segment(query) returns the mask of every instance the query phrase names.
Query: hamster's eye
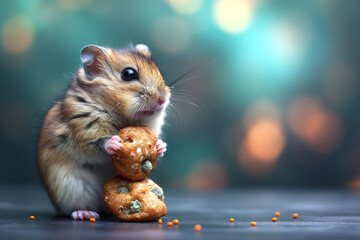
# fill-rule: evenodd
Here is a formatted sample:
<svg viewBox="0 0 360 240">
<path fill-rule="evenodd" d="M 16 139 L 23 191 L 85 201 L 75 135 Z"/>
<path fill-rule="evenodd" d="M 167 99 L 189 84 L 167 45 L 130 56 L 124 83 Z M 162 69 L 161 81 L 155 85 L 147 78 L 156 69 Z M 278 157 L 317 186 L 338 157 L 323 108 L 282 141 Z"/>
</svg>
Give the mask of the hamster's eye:
<svg viewBox="0 0 360 240">
<path fill-rule="evenodd" d="M 122 72 L 122 78 L 124 81 L 128 81 L 137 80 L 138 78 L 138 74 L 136 70 L 132 68 L 125 68 Z"/>
</svg>

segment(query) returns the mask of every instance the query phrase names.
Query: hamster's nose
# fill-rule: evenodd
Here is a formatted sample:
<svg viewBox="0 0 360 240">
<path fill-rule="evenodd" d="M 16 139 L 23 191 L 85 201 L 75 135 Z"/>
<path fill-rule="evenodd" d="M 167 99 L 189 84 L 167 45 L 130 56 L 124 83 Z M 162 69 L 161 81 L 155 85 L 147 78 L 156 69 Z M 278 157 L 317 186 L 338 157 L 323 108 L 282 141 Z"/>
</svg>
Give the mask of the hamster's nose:
<svg viewBox="0 0 360 240">
<path fill-rule="evenodd" d="M 158 104 L 161 105 L 165 103 L 165 99 L 161 97 L 159 97 L 157 101 Z"/>
</svg>

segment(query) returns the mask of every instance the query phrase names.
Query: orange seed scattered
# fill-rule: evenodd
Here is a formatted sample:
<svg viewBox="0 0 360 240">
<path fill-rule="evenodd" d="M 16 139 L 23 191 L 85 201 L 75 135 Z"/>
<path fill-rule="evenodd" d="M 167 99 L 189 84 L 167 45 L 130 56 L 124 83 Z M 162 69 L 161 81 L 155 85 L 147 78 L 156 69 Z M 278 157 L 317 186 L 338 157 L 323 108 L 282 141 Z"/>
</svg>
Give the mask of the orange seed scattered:
<svg viewBox="0 0 360 240">
<path fill-rule="evenodd" d="M 200 224 L 196 224 L 194 227 L 195 230 L 197 231 L 201 231 L 202 230 L 202 226 Z"/>
<path fill-rule="evenodd" d="M 230 218 L 230 222 L 234 222 L 234 218 Z"/>
<path fill-rule="evenodd" d="M 275 212 L 275 216 L 278 217 L 280 216 L 280 212 Z"/>
<path fill-rule="evenodd" d="M 158 222 L 160 224 L 164 223 L 163 222 L 162 219 L 159 219 Z"/>
<path fill-rule="evenodd" d="M 299 213 L 295 213 L 291 216 L 295 219 L 297 219 L 299 215 L 297 214 Z"/>
<path fill-rule="evenodd" d="M 172 222 L 168 222 L 167 225 L 169 226 L 173 226 L 173 223 Z"/>
<path fill-rule="evenodd" d="M 174 219 L 173 222 L 173 224 L 177 225 L 178 223 L 179 225 L 179 220 L 178 219 Z"/>
<path fill-rule="evenodd" d="M 256 226 L 258 224 L 255 222 L 250 222 L 251 227 L 252 226 Z"/>
<path fill-rule="evenodd" d="M 33 220 L 35 219 L 35 216 L 30 216 L 30 219 Z"/>
<path fill-rule="evenodd" d="M 90 222 L 94 223 L 96 220 L 95 218 L 90 218 L 90 220 L 89 218 Z"/>
<path fill-rule="evenodd" d="M 273 220 L 271 221 L 276 222 L 277 220 L 277 218 L 275 217 L 271 219 Z"/>
</svg>

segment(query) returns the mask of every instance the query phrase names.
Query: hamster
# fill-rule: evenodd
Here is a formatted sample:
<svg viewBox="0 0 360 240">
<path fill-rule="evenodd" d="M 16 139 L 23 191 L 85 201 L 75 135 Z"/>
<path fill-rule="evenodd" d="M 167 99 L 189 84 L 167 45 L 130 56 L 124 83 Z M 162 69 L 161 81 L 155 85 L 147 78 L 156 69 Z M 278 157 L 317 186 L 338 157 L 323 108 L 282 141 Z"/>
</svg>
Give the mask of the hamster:
<svg viewBox="0 0 360 240">
<path fill-rule="evenodd" d="M 120 138 L 117 134 L 121 128 L 132 125 L 144 125 L 149 127 L 159 136 L 164 120 L 171 93 L 158 67 L 151 57 L 151 53 L 146 45 L 140 44 L 124 49 L 114 49 L 91 45 L 85 46 L 81 51 L 80 57 L 82 62 L 82 67 L 78 71 L 62 98 L 51 107 L 46 116 L 41 130 L 38 145 L 38 164 L 42 180 L 53 204 L 59 214 L 79 219 L 99 218 L 99 214 L 108 213 L 102 201 L 103 186 L 106 181 L 117 175 L 112 165 L 111 155 L 122 146 L 119 142 Z M 162 157 L 166 149 L 166 143 L 159 139 L 156 145 L 159 157 Z"/>
</svg>

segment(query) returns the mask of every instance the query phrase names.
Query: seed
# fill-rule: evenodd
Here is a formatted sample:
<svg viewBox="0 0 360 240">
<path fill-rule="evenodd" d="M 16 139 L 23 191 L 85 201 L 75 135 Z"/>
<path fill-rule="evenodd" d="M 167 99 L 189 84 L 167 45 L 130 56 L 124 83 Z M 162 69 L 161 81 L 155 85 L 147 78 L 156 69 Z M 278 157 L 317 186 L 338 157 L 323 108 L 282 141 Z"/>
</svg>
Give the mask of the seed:
<svg viewBox="0 0 360 240">
<path fill-rule="evenodd" d="M 297 214 L 299 213 L 295 213 L 292 215 L 293 219 L 297 219 L 299 215 Z"/>
<path fill-rule="evenodd" d="M 142 205 L 138 200 L 135 200 L 131 202 L 130 209 L 129 207 L 130 212 L 135 213 L 137 213 L 141 211 Z"/>
<path fill-rule="evenodd" d="M 201 231 L 202 230 L 202 226 L 200 224 L 196 224 L 194 227 L 195 230 L 197 231 Z"/>
<path fill-rule="evenodd" d="M 90 220 L 89 218 L 90 222 L 94 223 L 96 220 L 95 218 L 90 218 Z"/>
<path fill-rule="evenodd" d="M 169 226 L 173 226 L 173 223 L 172 222 L 168 222 L 167 225 Z"/>
<path fill-rule="evenodd" d="M 276 222 L 277 220 L 277 218 L 275 217 L 271 219 L 273 220 L 271 221 Z"/>
<path fill-rule="evenodd" d="M 158 222 L 160 224 L 164 223 L 163 222 L 162 219 L 159 219 Z"/>
<path fill-rule="evenodd" d="M 280 216 L 280 212 L 275 212 L 275 217 L 279 217 Z"/>
<path fill-rule="evenodd" d="M 175 225 L 179 224 L 179 220 L 178 219 L 174 219 L 173 222 Z"/>
<path fill-rule="evenodd" d="M 234 222 L 234 218 L 230 218 L 230 222 Z"/>
<path fill-rule="evenodd" d="M 30 216 L 31 221 L 32 220 L 35 220 L 35 216 Z"/>
<path fill-rule="evenodd" d="M 256 226 L 258 224 L 255 222 L 250 222 L 251 227 L 252 226 Z"/>
<path fill-rule="evenodd" d="M 146 161 L 143 161 L 142 165 L 142 169 L 144 172 L 148 172 L 152 170 L 153 168 L 152 163 L 148 160 L 144 160 Z"/>
</svg>

